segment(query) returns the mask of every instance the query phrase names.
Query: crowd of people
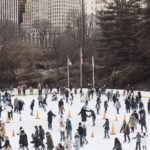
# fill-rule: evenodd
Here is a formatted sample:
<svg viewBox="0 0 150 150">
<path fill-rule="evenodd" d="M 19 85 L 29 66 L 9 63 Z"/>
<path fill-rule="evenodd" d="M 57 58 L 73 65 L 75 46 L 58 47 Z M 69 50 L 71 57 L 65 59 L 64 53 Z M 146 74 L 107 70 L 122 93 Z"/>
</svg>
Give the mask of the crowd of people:
<svg viewBox="0 0 150 150">
<path fill-rule="evenodd" d="M 96 126 L 95 120 L 100 113 L 101 103 L 103 102 L 103 106 L 106 114 L 107 113 L 109 104 L 116 108 L 116 114 L 119 114 L 119 110 L 123 107 L 120 102 L 120 95 L 119 91 L 114 93 L 112 89 L 106 92 L 106 87 L 97 86 L 93 89 L 92 85 L 88 84 L 88 89 L 87 93 L 83 93 L 82 88 L 78 89 L 72 87 L 72 85 L 68 88 L 57 86 L 55 92 L 54 89 L 53 84 L 44 86 L 39 83 L 37 88 L 38 90 L 38 102 L 39 108 L 43 109 L 47 115 L 47 122 L 49 131 L 45 132 L 42 126 L 35 126 L 35 132 L 31 136 L 33 140 L 29 142 L 34 145 L 33 146 L 35 150 L 43 149 L 52 150 L 55 148 L 55 150 L 73 150 L 71 149 L 79 150 L 82 146 L 88 144 L 86 136 L 87 129 L 86 124 L 87 118 L 92 118 L 92 127 Z M 134 88 L 128 85 L 126 89 L 123 93 L 125 112 L 130 114 L 129 120 L 124 120 L 120 128 L 120 133 L 123 133 L 124 137 L 124 142 L 131 142 L 131 139 L 136 139 L 136 150 L 141 150 L 141 140 L 143 150 L 147 150 L 147 134 L 146 111 L 144 105 L 142 101 L 142 97 L 141 92 L 138 92 L 136 96 Z M 12 101 L 14 94 L 14 89 L 12 84 L 9 91 L 0 92 L 0 118 L 3 118 L 2 112 L 7 110 L 7 115 L 9 120 L 13 119 L 13 114 L 16 113 L 20 114 L 24 108 L 25 102 L 19 98 L 20 94 L 26 96 L 26 89 L 30 90 L 30 95 L 34 95 L 34 91 L 31 86 L 28 88 L 24 85 L 17 88 L 18 93 L 18 97 Z M 78 114 L 81 116 L 81 121 L 78 126 L 74 135 L 72 135 L 72 121 L 68 118 L 64 121 L 64 113 L 65 109 L 64 106 L 64 102 L 71 106 L 73 105 L 74 97 L 79 91 L 80 97 L 80 102 L 83 103 L 83 106 Z M 54 114 L 52 110 L 47 111 L 47 100 L 48 94 L 52 94 L 52 101 L 58 101 L 58 110 L 60 139 L 60 143 L 54 146 L 53 139 L 50 130 L 53 130 L 53 120 L 58 114 Z M 0 149 L 7 150 L 12 150 L 11 145 L 9 141 L 9 137 L 6 135 L 5 126 L 4 122 L 0 121 Z M 28 137 L 23 127 L 20 127 L 19 136 L 19 146 L 21 150 L 29 149 Z M 104 139 L 110 138 L 110 127 L 109 118 L 106 118 L 103 125 L 104 131 Z M 122 150 L 122 145 L 119 139 L 116 136 L 114 144 L 113 150 Z M 89 102 L 93 97 L 95 92 L 96 94 L 96 100 L 92 102 L 95 103 L 95 110 L 90 109 Z M 33 99 L 30 105 L 31 115 L 33 115 L 34 111 L 34 107 L 36 100 Z M 147 104 L 147 111 L 150 115 L 150 99 Z M 136 137 L 131 138 L 129 133 L 134 133 L 137 131 Z M 107 100 L 102 99 L 101 96 L 103 94 L 107 96 Z M 141 133 L 136 129 L 139 124 L 141 127 Z M 58 99 L 58 94 L 60 94 L 62 98 Z M 46 145 L 44 142 L 46 139 Z"/>
</svg>

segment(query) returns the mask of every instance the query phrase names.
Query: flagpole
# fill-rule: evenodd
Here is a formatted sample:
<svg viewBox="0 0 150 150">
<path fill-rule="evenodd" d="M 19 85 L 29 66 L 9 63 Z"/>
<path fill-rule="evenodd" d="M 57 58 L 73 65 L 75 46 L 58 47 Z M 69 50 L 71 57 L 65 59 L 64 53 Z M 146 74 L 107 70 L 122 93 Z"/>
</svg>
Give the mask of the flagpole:
<svg viewBox="0 0 150 150">
<path fill-rule="evenodd" d="M 82 88 L 82 48 L 80 48 L 80 88 Z"/>
<path fill-rule="evenodd" d="M 67 59 L 67 66 L 68 78 L 68 89 L 69 87 L 69 83 L 70 85 L 69 80 L 70 80 L 69 77 L 69 69 L 68 58 Z"/>
<path fill-rule="evenodd" d="M 94 56 L 92 56 L 92 61 L 93 73 L 93 88 L 95 85 L 95 78 L 94 65 Z"/>
</svg>

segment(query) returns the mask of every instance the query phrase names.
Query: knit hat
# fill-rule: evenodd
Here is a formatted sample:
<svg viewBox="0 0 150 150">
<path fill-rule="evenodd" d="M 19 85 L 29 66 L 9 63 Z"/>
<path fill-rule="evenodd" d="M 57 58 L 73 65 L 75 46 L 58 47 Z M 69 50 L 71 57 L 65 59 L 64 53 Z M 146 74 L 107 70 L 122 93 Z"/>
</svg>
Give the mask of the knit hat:
<svg viewBox="0 0 150 150">
<path fill-rule="evenodd" d="M 140 135 L 140 132 L 137 132 L 137 135 Z"/>
</svg>

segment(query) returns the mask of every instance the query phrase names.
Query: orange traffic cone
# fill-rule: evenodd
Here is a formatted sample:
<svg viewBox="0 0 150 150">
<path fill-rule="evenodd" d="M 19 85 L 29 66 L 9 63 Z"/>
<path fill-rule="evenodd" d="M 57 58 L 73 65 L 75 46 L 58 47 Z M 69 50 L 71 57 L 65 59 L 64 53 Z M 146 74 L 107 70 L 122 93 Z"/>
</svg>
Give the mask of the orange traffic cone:
<svg viewBox="0 0 150 150">
<path fill-rule="evenodd" d="M 13 130 L 12 136 L 14 137 L 15 136 L 15 132 Z"/>
<path fill-rule="evenodd" d="M 71 113 L 69 108 L 68 117 L 71 118 Z"/>
<path fill-rule="evenodd" d="M 103 120 L 104 119 L 106 119 L 106 114 L 104 110 Z"/>
<path fill-rule="evenodd" d="M 111 135 L 115 135 L 114 126 L 113 124 L 112 127 Z"/>
<path fill-rule="evenodd" d="M 126 115 L 124 113 L 124 121 L 126 121 Z"/>
<path fill-rule="evenodd" d="M 36 114 L 36 119 L 39 119 L 39 115 L 38 110 Z"/>
<path fill-rule="evenodd" d="M 10 123 L 8 116 L 6 119 L 6 123 Z"/>
<path fill-rule="evenodd" d="M 20 115 L 19 121 L 22 121 L 22 119 Z"/>
<path fill-rule="evenodd" d="M 117 119 L 117 115 L 115 118 L 115 121 L 119 121 Z"/>
<path fill-rule="evenodd" d="M 91 138 L 94 138 L 94 133 L 92 131 L 91 136 Z"/>
</svg>

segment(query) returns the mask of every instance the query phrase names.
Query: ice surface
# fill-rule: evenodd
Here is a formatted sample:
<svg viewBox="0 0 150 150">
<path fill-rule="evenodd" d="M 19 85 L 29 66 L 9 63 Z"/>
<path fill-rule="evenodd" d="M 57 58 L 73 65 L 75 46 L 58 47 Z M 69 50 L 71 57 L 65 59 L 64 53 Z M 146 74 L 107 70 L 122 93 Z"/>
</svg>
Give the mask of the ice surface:
<svg viewBox="0 0 150 150">
<path fill-rule="evenodd" d="M 54 101 L 53 103 L 51 100 L 51 95 L 48 95 L 47 101 L 48 105 L 47 108 L 47 112 L 46 112 L 45 113 L 43 109 L 38 107 L 38 104 L 37 95 L 32 95 L 34 96 L 16 96 L 12 98 L 12 104 L 13 102 L 15 97 L 22 99 L 25 103 L 24 109 L 21 114 L 15 113 L 14 114 L 14 119 L 10 121 L 9 125 L 5 123 L 7 136 L 9 136 L 10 141 L 13 150 L 17 150 L 19 147 L 19 137 L 17 134 L 19 131 L 19 127 L 20 129 L 21 125 L 27 134 L 28 138 L 29 148 L 30 150 L 34 149 L 32 144 L 29 142 L 33 139 L 31 139 L 31 134 L 35 132 L 34 127 L 36 125 L 42 125 L 45 131 L 45 132 L 50 131 L 54 142 L 54 147 L 58 144 L 60 139 L 59 126 L 58 121 L 59 123 L 58 106 L 58 102 Z M 106 117 L 109 118 L 110 122 L 110 129 L 113 123 L 114 124 L 116 135 L 110 135 L 110 139 L 104 139 L 104 132 L 103 123 L 104 125 L 103 114 L 104 112 L 103 103 L 107 98 L 106 96 L 102 95 L 102 101 L 101 106 L 100 113 L 101 114 L 96 116 L 96 125 L 94 128 L 92 125 L 92 118 L 88 118 L 86 123 L 87 129 L 87 139 L 89 143 L 88 144 L 83 146 L 81 149 L 86 150 L 112 150 L 112 149 L 114 145 L 114 138 L 117 137 L 119 138 L 122 144 L 123 150 L 134 150 L 135 146 L 136 140 L 131 140 L 131 142 L 129 143 L 123 143 L 124 137 L 123 133 L 119 132 L 122 124 L 125 112 L 125 108 L 124 101 L 122 96 L 120 97 L 121 107 L 120 113 L 118 116 L 116 113 L 116 109 L 113 105 L 113 102 L 109 102 L 108 113 L 107 111 Z M 71 119 L 73 130 L 73 138 L 78 127 L 78 123 L 81 121 L 81 117 L 77 114 L 81 111 L 81 107 L 85 104 L 80 102 L 80 96 L 81 95 L 77 94 L 73 102 L 73 105 L 67 104 L 65 102 L 65 112 L 64 117 L 66 121 L 66 119 L 68 115 L 68 111 L 70 108 L 71 114 Z M 53 130 L 48 130 L 47 115 L 48 110 L 49 112 L 50 108 L 57 116 L 53 120 Z M 94 98 L 89 102 L 88 107 L 96 112 L 95 108 L 96 100 L 96 95 L 94 95 Z M 30 116 L 30 107 L 31 101 L 35 98 L 34 116 Z M 7 114 L 6 111 L 3 111 L 1 120 L 6 121 Z M 150 116 L 147 114 L 147 121 L 148 133 L 146 134 L 150 135 L 149 133 Z M 147 107 L 148 98 L 142 98 L 147 113 Z M 134 134 L 132 133 L 130 134 L 130 138 L 135 137 L 137 131 L 140 131 L 140 127 L 138 124 L 138 129 Z M 142 96 L 150 96 L 150 92 L 142 92 Z M 35 119 L 37 110 L 39 114 L 40 119 Z M 130 114 L 126 114 L 126 118 L 128 122 L 129 118 Z M 15 137 L 12 137 L 12 133 L 14 129 L 15 133 Z M 95 133 L 94 134 L 94 138 L 91 138 L 91 132 Z M 19 119 L 21 115 L 22 121 L 20 123 Z M 150 146 L 148 141 L 148 150 L 150 150 Z M 115 119 L 116 115 L 118 119 L 117 123 Z M 120 91 L 121 95 L 123 92 L 121 89 Z M 84 89 L 84 93 L 88 90 Z M 150 141 L 150 137 L 149 135 L 148 140 L 149 141 Z M 38 93 L 35 89 L 34 92 Z M 43 143 L 46 143 L 45 139 Z M 15 89 L 15 93 L 16 95 L 16 91 Z M 29 91 L 26 92 L 29 93 Z M 60 95 L 59 98 L 60 100 Z M 74 142 L 74 137 L 73 140 Z"/>
</svg>

